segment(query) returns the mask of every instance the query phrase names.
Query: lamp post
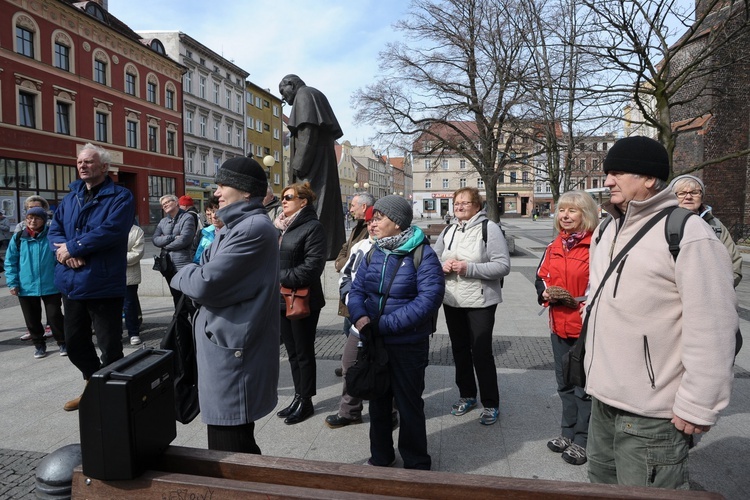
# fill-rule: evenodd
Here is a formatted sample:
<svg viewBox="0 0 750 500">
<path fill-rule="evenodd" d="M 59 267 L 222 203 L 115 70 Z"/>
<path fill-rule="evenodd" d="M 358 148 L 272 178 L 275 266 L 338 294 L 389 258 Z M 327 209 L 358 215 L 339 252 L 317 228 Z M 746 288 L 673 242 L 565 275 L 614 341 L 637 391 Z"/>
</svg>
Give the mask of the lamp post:
<svg viewBox="0 0 750 500">
<path fill-rule="evenodd" d="M 275 160 L 273 156 L 269 155 L 267 155 L 262 159 L 263 163 L 267 168 L 267 176 L 269 181 L 270 181 L 271 175 L 271 169 L 274 164 L 275 164 Z"/>
<path fill-rule="evenodd" d="M 354 182 L 353 185 L 354 190 L 359 189 L 360 185 L 358 182 Z"/>
</svg>

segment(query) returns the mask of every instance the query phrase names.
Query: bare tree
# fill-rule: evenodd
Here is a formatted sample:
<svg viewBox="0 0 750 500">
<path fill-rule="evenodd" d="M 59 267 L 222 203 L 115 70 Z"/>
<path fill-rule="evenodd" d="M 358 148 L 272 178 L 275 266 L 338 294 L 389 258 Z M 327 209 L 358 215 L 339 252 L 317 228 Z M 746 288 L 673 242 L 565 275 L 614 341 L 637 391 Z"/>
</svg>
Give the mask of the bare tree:
<svg viewBox="0 0 750 500">
<path fill-rule="evenodd" d="M 395 25 L 409 43 L 391 43 L 381 54 L 382 77 L 375 83 L 356 92 L 352 100 L 358 109 L 356 120 L 376 125 L 380 141 L 404 140 L 429 145 L 429 151 L 419 151 L 438 155 L 444 152 L 458 155 L 466 159 L 480 175 L 485 184 L 488 218 L 497 221 L 500 213 L 497 201 L 497 182 L 502 171 L 508 164 L 522 162 L 532 156 L 526 148 L 519 147 L 518 137 L 529 133 L 527 114 L 530 108 L 523 83 L 530 68 L 530 58 L 524 42 L 524 33 L 528 27 L 508 20 L 520 18 L 519 2 L 511 0 L 413 0 L 408 18 Z"/>
<path fill-rule="evenodd" d="M 658 140 L 664 144 L 669 154 L 671 165 L 679 131 L 673 129 L 676 113 L 688 105 L 692 110 L 701 109 L 698 115 L 711 112 L 711 102 L 725 90 L 712 85 L 712 75 L 748 58 L 747 51 L 732 51 L 733 46 L 740 39 L 748 36 L 748 2 L 731 0 L 701 0 L 694 2 L 674 0 L 582 0 L 592 15 L 588 24 L 589 31 L 577 48 L 602 62 L 602 72 L 610 75 L 607 81 L 589 88 L 603 96 L 618 97 L 624 104 L 630 101 L 637 111 L 639 125 L 647 125 L 655 129 Z M 698 170 L 708 165 L 750 153 L 750 149 L 731 153 L 720 158 L 711 158 L 691 167 L 690 171 Z M 715 57 L 720 53 L 731 57 Z"/>
</svg>

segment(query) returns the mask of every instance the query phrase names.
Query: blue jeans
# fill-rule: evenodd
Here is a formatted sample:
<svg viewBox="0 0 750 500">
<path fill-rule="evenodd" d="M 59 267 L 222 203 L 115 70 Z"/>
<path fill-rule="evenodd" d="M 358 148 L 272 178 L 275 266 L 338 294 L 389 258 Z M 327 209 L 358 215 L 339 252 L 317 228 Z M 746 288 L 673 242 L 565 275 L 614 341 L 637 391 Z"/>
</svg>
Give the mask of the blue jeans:
<svg viewBox="0 0 750 500">
<path fill-rule="evenodd" d="M 586 394 L 583 388 L 565 384 L 563 377 L 562 359 L 564 354 L 570 350 L 578 338 L 562 338 L 551 332 L 551 342 L 555 365 L 555 372 L 557 384 L 557 391 L 562 403 L 561 434 L 583 448 L 587 448 L 588 431 L 591 412 L 591 397 Z"/>
<path fill-rule="evenodd" d="M 128 285 L 126 288 L 126 293 L 123 306 L 125 319 L 125 323 L 128 334 L 131 338 L 139 335 L 140 323 L 140 318 L 142 314 L 141 307 L 138 296 L 138 284 L 133 285 Z"/>
<path fill-rule="evenodd" d="M 391 390 L 380 398 L 371 400 L 369 405 L 370 419 L 370 438 L 371 462 L 375 465 L 384 466 L 389 464 L 396 458 L 393 446 L 392 412 L 394 398 L 401 417 L 398 441 L 398 448 L 406 469 L 430 470 L 431 466 L 431 458 L 427 451 L 426 421 L 422 396 L 425 386 L 425 371 L 428 364 L 429 348 L 429 338 L 413 344 L 385 344 L 389 359 L 389 368 L 391 380 Z"/>
<path fill-rule="evenodd" d="M 610 406 L 592 397 L 592 411 L 588 438 L 587 455 L 589 466 L 588 476 L 592 483 L 600 483 L 678 489 L 689 489 L 688 466 L 688 446 L 689 436 L 677 430 L 669 419 L 644 417 Z"/>
</svg>

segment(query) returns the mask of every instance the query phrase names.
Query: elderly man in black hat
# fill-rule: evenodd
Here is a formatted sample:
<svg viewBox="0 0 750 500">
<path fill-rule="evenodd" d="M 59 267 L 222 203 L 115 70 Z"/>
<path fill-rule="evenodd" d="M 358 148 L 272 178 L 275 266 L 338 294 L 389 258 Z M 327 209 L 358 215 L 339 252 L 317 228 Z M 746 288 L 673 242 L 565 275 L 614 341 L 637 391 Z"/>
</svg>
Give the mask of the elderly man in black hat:
<svg viewBox="0 0 750 500">
<path fill-rule="evenodd" d="M 200 405 L 202 419 L 208 426 L 208 449 L 261 454 L 254 438 L 254 422 L 271 412 L 276 405 L 279 370 L 279 315 L 268 313 L 279 308 L 279 270 L 278 232 L 268 217 L 262 201 L 266 193 L 267 181 L 264 169 L 253 158 L 237 157 L 224 162 L 215 179 L 220 208 L 215 214 L 225 225 L 201 257 L 201 265 L 191 263 L 182 268 L 170 284 L 201 305 L 194 319 Z"/>
<path fill-rule="evenodd" d="M 614 217 L 601 233 L 597 243 L 592 239 L 590 267 L 590 288 L 585 346 L 586 393 L 592 396 L 592 411 L 587 449 L 590 482 L 671 488 L 688 488 L 687 456 L 691 434 L 707 433 L 729 401 L 733 376 L 735 333 L 738 326 L 731 260 L 710 226 L 698 217 L 686 217 L 678 258 L 672 256 L 665 234 L 668 215 L 679 202 L 667 185 L 670 161 L 663 145 L 647 137 L 630 137 L 616 141 L 604 160 L 605 184 L 611 191 L 610 203 L 603 207 Z M 606 277 L 607 271 L 631 239 L 636 241 Z M 650 222 L 656 223 L 638 239 L 636 234 Z"/>
</svg>

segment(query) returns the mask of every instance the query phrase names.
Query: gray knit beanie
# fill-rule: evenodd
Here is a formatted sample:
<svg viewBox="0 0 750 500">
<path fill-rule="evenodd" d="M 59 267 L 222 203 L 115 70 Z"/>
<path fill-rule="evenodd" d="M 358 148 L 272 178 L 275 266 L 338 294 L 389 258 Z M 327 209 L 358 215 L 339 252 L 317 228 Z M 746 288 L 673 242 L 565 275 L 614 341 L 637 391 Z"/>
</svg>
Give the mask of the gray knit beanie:
<svg viewBox="0 0 750 500">
<path fill-rule="evenodd" d="M 395 223 L 403 230 L 409 228 L 411 224 L 413 216 L 412 208 L 409 202 L 400 196 L 392 195 L 388 195 L 376 201 L 373 209 L 385 215 Z"/>
<path fill-rule="evenodd" d="M 215 177 L 215 183 L 234 188 L 245 192 L 250 193 L 251 197 L 261 196 L 265 196 L 267 189 L 268 183 L 265 171 L 256 160 L 246 157 L 234 157 L 224 162 Z"/>
<path fill-rule="evenodd" d="M 696 176 L 684 174 L 674 178 L 670 184 L 671 191 L 674 191 L 677 183 L 681 181 L 690 180 L 698 184 L 702 192 L 702 195 L 705 196 L 706 192 L 705 186 L 702 180 Z"/>
</svg>

